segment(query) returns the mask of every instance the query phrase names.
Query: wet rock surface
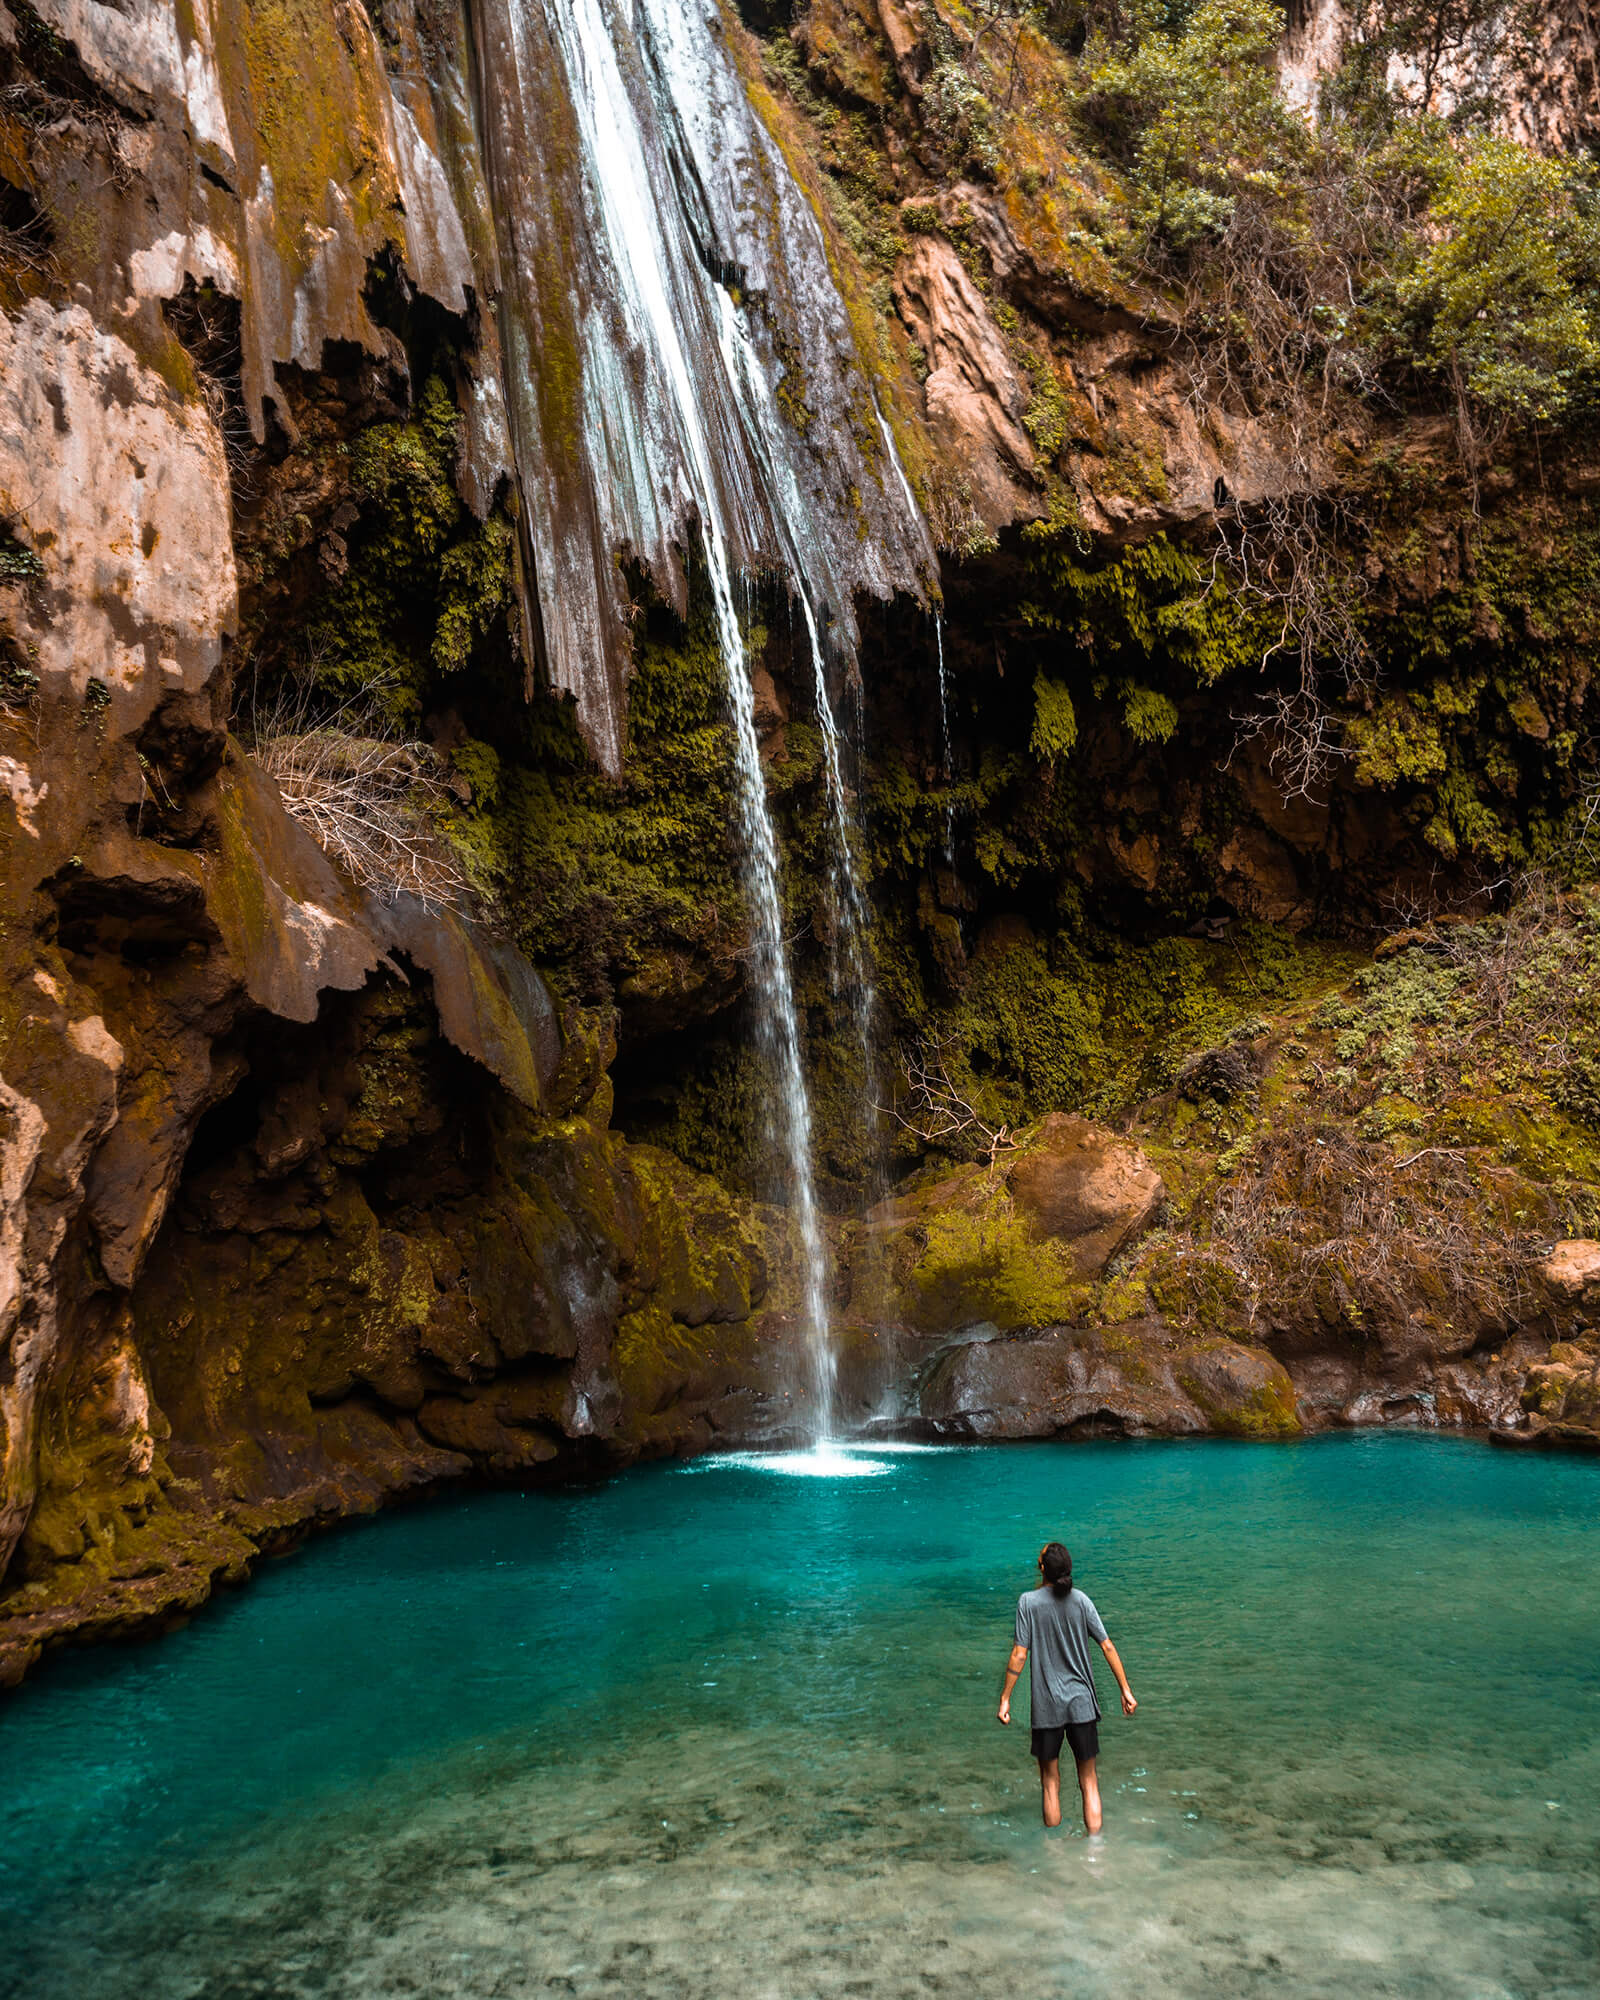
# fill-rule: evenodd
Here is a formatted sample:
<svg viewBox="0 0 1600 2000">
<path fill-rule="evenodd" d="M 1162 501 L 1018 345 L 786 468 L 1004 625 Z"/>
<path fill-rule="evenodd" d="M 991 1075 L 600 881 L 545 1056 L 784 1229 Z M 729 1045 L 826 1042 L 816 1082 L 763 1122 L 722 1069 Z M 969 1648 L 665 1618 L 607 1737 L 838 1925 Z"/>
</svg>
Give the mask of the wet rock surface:
<svg viewBox="0 0 1600 2000">
<path fill-rule="evenodd" d="M 1055 1112 L 1042 1121 L 1035 1142 L 1010 1172 L 1010 1189 L 1015 1202 L 1044 1237 L 1068 1241 L 1076 1271 L 1083 1277 L 1097 1276 L 1114 1257 L 1150 1225 L 1165 1194 L 1161 1179 L 1138 1148 L 1118 1142 L 1112 1133 L 1081 1118 Z"/>
</svg>

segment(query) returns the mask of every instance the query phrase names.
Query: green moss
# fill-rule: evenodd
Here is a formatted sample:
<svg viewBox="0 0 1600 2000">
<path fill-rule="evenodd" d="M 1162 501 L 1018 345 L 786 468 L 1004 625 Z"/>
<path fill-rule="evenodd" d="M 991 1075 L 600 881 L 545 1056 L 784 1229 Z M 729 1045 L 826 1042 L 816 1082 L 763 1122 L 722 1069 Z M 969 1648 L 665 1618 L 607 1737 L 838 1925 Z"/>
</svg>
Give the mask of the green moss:
<svg viewBox="0 0 1600 2000">
<path fill-rule="evenodd" d="M 467 670 L 481 641 L 503 624 L 514 590 L 514 529 L 501 514 L 478 524 L 457 496 L 452 473 L 459 416 L 442 379 L 428 378 L 410 418 L 363 432 L 350 454 L 350 477 L 363 506 L 361 523 L 351 531 L 348 574 L 323 600 L 308 630 L 307 643 L 318 683 L 342 697 L 374 689 L 399 723 L 414 727 L 430 690 Z"/>
<path fill-rule="evenodd" d="M 987 1320 L 1007 1331 L 1037 1328 L 1076 1320 L 1089 1298 L 1089 1289 L 1077 1274 L 1068 1246 L 1054 1239 L 1039 1239 L 999 1188 L 986 1197 L 978 1186 L 979 1199 L 970 1207 L 958 1201 L 934 1209 L 921 1227 L 922 1249 L 910 1272 L 908 1289 L 916 1324 L 930 1332 L 943 1332 Z"/>
<path fill-rule="evenodd" d="M 1058 634 L 1076 649 L 1085 666 L 1148 686 L 1153 671 L 1170 675 L 1176 687 L 1210 686 L 1227 675 L 1256 667 L 1275 633 L 1270 607 L 1239 598 L 1212 578 L 1207 567 L 1162 535 L 1113 560 L 1086 557 L 1079 532 L 1042 523 L 1024 530 L 1029 593 L 1019 608 L 1022 621 L 1037 632 Z"/>
<path fill-rule="evenodd" d="M 1056 460 L 1072 436 L 1073 424 L 1071 406 L 1052 361 L 1035 355 L 1030 348 L 1023 352 L 1031 386 L 1029 402 L 1021 420 L 1043 464 L 1048 466 Z"/>
<path fill-rule="evenodd" d="M 1139 947 L 1102 940 L 1093 951 L 1063 933 L 1049 943 L 1024 936 L 977 953 L 963 999 L 936 1012 L 937 1025 L 964 1050 L 978 1095 L 993 1117 L 1017 1124 L 1056 1108 L 1109 1117 L 1168 1085 L 1182 1056 L 1222 1040 L 1230 1029 L 1255 1017 L 1264 996 L 1285 1002 L 1323 987 L 1349 965 L 1349 955 L 1267 926 L 1244 926 L 1236 947 L 1179 937 Z"/>
<path fill-rule="evenodd" d="M 1122 710 L 1124 723 L 1134 741 L 1143 744 L 1163 743 L 1171 739 L 1178 727 L 1178 711 L 1170 699 L 1158 691 L 1128 682 L 1121 690 Z"/>
<path fill-rule="evenodd" d="M 1222 1434 L 1259 1440 L 1284 1439 L 1301 1435 L 1303 1428 L 1299 1417 L 1292 1383 L 1286 1377 L 1265 1384 L 1253 1391 L 1240 1404 L 1208 1413 L 1214 1430 Z"/>
<path fill-rule="evenodd" d="M 1501 1143 L 1510 1122 L 1531 1116 L 1576 1137 L 1571 1120 L 1585 1117 L 1585 1080 L 1600 1051 L 1591 996 L 1600 995 L 1600 923 L 1592 896 L 1579 896 L 1546 905 L 1516 905 L 1505 915 L 1451 928 L 1432 941 L 1436 948 L 1401 950 L 1359 974 L 1348 994 L 1327 1001 L 1314 1018 L 1348 1077 L 1339 1087 L 1355 1098 L 1377 1097 L 1376 1115 L 1401 1119 L 1392 1129 L 1410 1129 L 1411 1115 L 1448 1105 L 1445 1131 L 1458 1135 L 1482 1128 L 1487 1136 L 1470 1143 Z M 1479 1095 L 1480 1079 L 1493 1082 L 1497 1095 L 1486 1100 Z"/>
<path fill-rule="evenodd" d="M 518 938 L 537 961 L 560 968 L 585 993 L 598 994 L 640 970 L 650 953 L 668 942 L 705 961 L 737 948 L 741 936 L 742 896 L 730 843 L 732 744 L 726 717 L 725 673 L 710 619 L 698 613 L 687 634 L 652 627 L 638 644 L 630 697 L 626 775 L 619 786 L 588 768 L 574 738 L 566 761 L 554 757 L 501 766 L 493 799 L 479 816 L 518 914 Z"/>
<path fill-rule="evenodd" d="M 1597 628 L 1593 608 L 1600 589 L 1600 544 L 1593 501 L 1579 500 L 1557 507 L 1538 495 L 1516 494 L 1503 509 L 1463 527 L 1454 490 L 1398 479 L 1389 487 L 1380 469 L 1368 502 L 1375 550 L 1401 589 L 1401 600 L 1378 615 L 1368 607 L 1363 626 L 1384 691 L 1371 713 L 1348 716 L 1345 731 L 1357 782 L 1409 795 L 1427 843 L 1451 860 L 1516 866 L 1530 860 L 1569 866 L 1575 805 L 1591 768 L 1574 720 L 1584 707 Z"/>
<path fill-rule="evenodd" d="M 1403 780 L 1426 781 L 1444 772 L 1448 759 L 1436 720 L 1418 712 L 1405 698 L 1391 697 L 1382 701 L 1371 716 L 1354 718 L 1347 727 L 1346 740 L 1355 757 L 1353 776 L 1363 786 L 1391 786 Z"/>
<path fill-rule="evenodd" d="M 1034 680 L 1035 717 L 1029 747 L 1042 761 L 1052 761 L 1071 750 L 1077 741 L 1077 718 L 1070 691 L 1065 685 L 1041 673 Z"/>
<path fill-rule="evenodd" d="M 633 1266 L 634 1284 L 647 1295 L 619 1324 L 612 1362 L 625 1397 L 643 1411 L 658 1411 L 687 1372 L 701 1365 L 727 1338 L 722 1329 L 743 1326 L 767 1296 L 773 1246 L 751 1210 L 736 1203 L 717 1183 L 656 1148 L 633 1146 L 625 1151 L 625 1167 L 641 1217 Z"/>
<path fill-rule="evenodd" d="M 399 194 L 385 144 L 386 82 L 368 37 L 340 33 L 334 12 L 318 0 L 249 0 L 225 30 L 219 51 L 225 76 L 237 63 L 244 73 L 233 80 L 247 92 L 249 129 L 260 145 L 271 177 L 272 201 L 268 212 L 278 252 L 294 272 L 308 271 L 330 221 L 330 187 L 343 189 L 358 230 L 364 237 L 388 238 L 403 250 Z"/>
</svg>

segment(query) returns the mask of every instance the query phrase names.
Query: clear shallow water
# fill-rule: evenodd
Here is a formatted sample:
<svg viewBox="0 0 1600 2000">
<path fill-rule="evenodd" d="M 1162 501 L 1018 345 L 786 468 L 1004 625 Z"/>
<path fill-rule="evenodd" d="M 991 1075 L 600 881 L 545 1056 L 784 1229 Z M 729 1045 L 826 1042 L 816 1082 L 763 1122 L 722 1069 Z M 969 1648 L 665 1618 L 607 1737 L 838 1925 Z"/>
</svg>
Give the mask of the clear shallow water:
<svg viewBox="0 0 1600 2000">
<path fill-rule="evenodd" d="M 593 1492 L 479 1495 L 357 1526 L 310 1548 L 160 1645 L 72 1657 L 0 1706 L 0 1989 L 6 2000 L 289 2000 L 401 1995 L 875 1996 L 1326 1995 L 1595 1996 L 1600 1977 L 1600 1462 L 1512 1455 L 1464 1441 L 1368 1434 L 1275 1449 L 1212 1443 L 864 1452 L 865 1476 L 782 1476 L 753 1458 L 644 1470 Z M 1107 1838 L 1042 1831 L 1023 1718 L 1005 1732 L 991 1718 L 1015 1600 L 1043 1538 L 1065 1537 L 1127 1663 L 1142 1709 L 1102 1725 Z"/>
</svg>

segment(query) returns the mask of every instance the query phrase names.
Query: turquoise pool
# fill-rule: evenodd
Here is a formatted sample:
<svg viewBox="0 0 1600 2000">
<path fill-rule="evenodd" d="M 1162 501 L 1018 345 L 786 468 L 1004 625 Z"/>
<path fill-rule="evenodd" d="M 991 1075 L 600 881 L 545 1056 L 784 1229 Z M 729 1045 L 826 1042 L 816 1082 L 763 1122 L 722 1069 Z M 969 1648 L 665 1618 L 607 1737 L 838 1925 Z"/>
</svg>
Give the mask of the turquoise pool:
<svg viewBox="0 0 1600 2000">
<path fill-rule="evenodd" d="M 801 1476 L 749 1458 L 645 1469 L 594 1490 L 469 1496 L 351 1527 L 276 1565 L 164 1642 L 61 1659 L 0 1706 L 0 1994 L 11 2000 L 376 2000 L 376 1996 L 909 1996 L 1247 1995 L 1594 1996 L 1600 1991 L 1600 1463 L 1423 1436 L 1358 1434 L 1281 1448 L 1198 1442 L 863 1452 L 842 1476 Z M 1125 1660 L 1142 1709 L 1125 1721 L 1102 1685 L 1106 1838 L 1042 1830 L 1025 1726 L 992 1720 L 1015 1598 L 1048 1536 L 1065 1538 Z"/>
</svg>

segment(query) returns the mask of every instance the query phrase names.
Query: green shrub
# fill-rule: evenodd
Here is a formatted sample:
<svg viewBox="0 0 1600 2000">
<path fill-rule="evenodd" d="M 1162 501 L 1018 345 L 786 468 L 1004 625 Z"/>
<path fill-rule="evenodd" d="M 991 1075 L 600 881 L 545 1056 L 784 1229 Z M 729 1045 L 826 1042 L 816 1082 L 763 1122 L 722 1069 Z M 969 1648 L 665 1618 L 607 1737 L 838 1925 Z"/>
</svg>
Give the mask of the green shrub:
<svg viewBox="0 0 1600 2000">
<path fill-rule="evenodd" d="M 1600 387 L 1600 187 L 1591 164 L 1536 154 L 1509 139 L 1477 134 L 1449 155 L 1441 186 L 1423 217 L 1421 254 L 1395 287 L 1395 305 L 1411 354 L 1421 366 L 1439 371 L 1459 392 L 1486 409 L 1551 422 Z"/>
<path fill-rule="evenodd" d="M 1173 33 L 1151 32 L 1125 51 L 1103 49 L 1088 78 L 1089 111 L 1129 169 L 1134 220 L 1142 236 L 1181 249 L 1227 228 L 1241 197 L 1291 196 L 1312 146 L 1306 120 L 1288 107 L 1278 90 L 1275 57 L 1283 26 L 1282 9 L 1272 0 L 1202 0 Z"/>
</svg>

